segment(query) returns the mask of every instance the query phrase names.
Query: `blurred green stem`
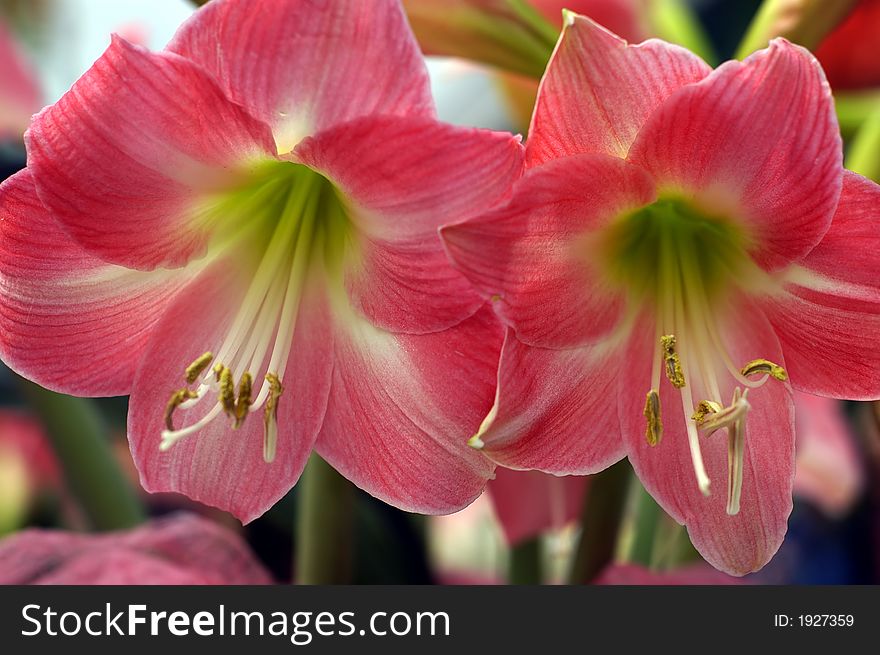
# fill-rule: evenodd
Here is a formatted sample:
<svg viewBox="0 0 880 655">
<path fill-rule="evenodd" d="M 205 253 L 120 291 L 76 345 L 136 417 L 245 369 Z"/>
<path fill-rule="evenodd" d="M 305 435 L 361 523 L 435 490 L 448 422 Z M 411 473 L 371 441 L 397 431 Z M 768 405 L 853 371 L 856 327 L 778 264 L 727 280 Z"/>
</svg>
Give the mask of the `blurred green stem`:
<svg viewBox="0 0 880 655">
<path fill-rule="evenodd" d="M 353 563 L 354 487 L 314 452 L 310 458 L 298 486 L 298 499 L 299 505 L 297 514 L 295 575 L 297 584 L 344 584 L 352 582 Z"/>
<path fill-rule="evenodd" d="M 591 582 L 614 558 L 616 544 L 623 517 L 631 474 L 630 465 L 625 459 L 592 477 L 581 517 L 581 534 L 568 580 L 569 584 L 586 584 Z"/>
<path fill-rule="evenodd" d="M 542 546 L 539 536 L 534 538 L 524 541 L 512 547 L 510 554 L 509 583 L 520 585 L 539 584 L 543 583 Z"/>
<path fill-rule="evenodd" d="M 737 51 L 736 58 L 741 60 L 756 50 L 766 47 L 771 39 L 780 36 L 814 51 L 826 35 L 834 29 L 856 5 L 859 0 L 804 0 L 794 3 L 789 0 L 764 0 L 748 29 Z"/>
<path fill-rule="evenodd" d="M 875 181 L 880 181 L 880 103 L 878 103 L 874 111 L 860 128 L 852 142 L 846 160 L 847 168 L 866 177 Z"/>
<path fill-rule="evenodd" d="M 626 552 L 622 553 L 622 560 L 648 566 L 652 565 L 652 556 L 657 527 L 663 515 L 663 511 L 646 490 L 638 479 L 633 475 L 630 501 L 631 523 L 628 527 L 631 532 Z"/>
<path fill-rule="evenodd" d="M 145 511 L 133 487 L 125 477 L 116 460 L 106 433 L 106 427 L 95 406 L 88 400 L 59 394 L 45 389 L 19 377 L 20 389 L 29 406 L 41 419 L 62 468 L 68 488 L 84 511 L 94 528 L 101 530 L 129 529 L 145 520 Z"/>
</svg>

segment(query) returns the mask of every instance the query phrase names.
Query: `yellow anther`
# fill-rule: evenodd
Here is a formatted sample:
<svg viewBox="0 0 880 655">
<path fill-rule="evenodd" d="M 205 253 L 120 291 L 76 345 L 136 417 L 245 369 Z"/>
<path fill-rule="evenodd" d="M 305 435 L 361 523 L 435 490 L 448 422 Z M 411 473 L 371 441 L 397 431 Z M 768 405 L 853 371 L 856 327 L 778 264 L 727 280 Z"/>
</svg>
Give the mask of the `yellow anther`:
<svg viewBox="0 0 880 655">
<path fill-rule="evenodd" d="M 251 397 L 253 382 L 252 376 L 249 372 L 245 372 L 239 381 L 237 399 L 236 397 L 234 412 L 234 420 L 233 429 L 238 429 L 241 425 L 248 414 L 249 407 L 253 402 Z"/>
<path fill-rule="evenodd" d="M 215 381 L 220 382 L 223 371 L 226 368 L 221 362 L 217 362 L 212 369 L 213 374 L 214 372 Z"/>
<path fill-rule="evenodd" d="M 193 384 L 198 378 L 207 368 L 213 359 L 213 354 L 210 352 L 206 352 L 190 364 L 185 371 L 185 377 L 187 384 Z"/>
<path fill-rule="evenodd" d="M 781 381 L 786 381 L 788 378 L 787 373 L 784 368 L 766 359 L 756 359 L 744 365 L 740 372 L 747 377 L 754 374 L 765 374 L 769 375 L 775 379 Z"/>
<path fill-rule="evenodd" d="M 717 413 L 721 411 L 722 407 L 719 403 L 707 400 L 702 400 L 697 406 L 691 418 L 699 425 L 705 420 L 708 415 Z"/>
<path fill-rule="evenodd" d="M 647 420 L 646 435 L 646 441 L 651 446 L 656 446 L 661 440 L 663 431 L 661 417 L 661 406 L 658 392 L 652 389 L 647 393 L 644 411 L 644 415 Z"/>
<path fill-rule="evenodd" d="M 276 374 L 272 373 L 267 373 L 265 378 L 269 385 L 269 394 L 266 403 L 264 414 L 264 460 L 268 463 L 272 462 L 275 457 L 277 437 L 277 408 L 279 399 L 284 390 L 280 380 Z"/>
<path fill-rule="evenodd" d="M 174 430 L 172 417 L 175 410 L 184 402 L 188 400 L 198 398 L 197 394 L 188 388 L 183 388 L 173 393 L 166 406 L 165 415 L 165 423 L 167 430 L 172 431 Z"/>
<path fill-rule="evenodd" d="M 663 335 L 661 338 L 666 375 L 671 384 L 677 388 L 681 388 L 685 386 L 685 380 L 679 356 L 676 351 L 676 337 L 673 335 Z"/>
<path fill-rule="evenodd" d="M 235 410 L 236 399 L 234 382 L 231 370 L 227 367 L 221 366 L 219 377 L 219 400 L 224 411 L 228 414 L 234 416 Z M 215 375 L 217 368 L 215 365 Z"/>
</svg>

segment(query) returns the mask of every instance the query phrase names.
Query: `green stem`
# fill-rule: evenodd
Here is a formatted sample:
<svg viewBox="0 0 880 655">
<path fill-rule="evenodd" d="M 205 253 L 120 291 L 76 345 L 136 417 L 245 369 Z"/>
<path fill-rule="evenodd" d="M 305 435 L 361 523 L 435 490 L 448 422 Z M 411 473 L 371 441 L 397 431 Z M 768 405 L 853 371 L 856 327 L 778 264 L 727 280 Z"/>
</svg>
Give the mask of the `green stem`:
<svg viewBox="0 0 880 655">
<path fill-rule="evenodd" d="M 647 566 L 652 565 L 657 527 L 664 515 L 663 511 L 638 480 L 634 477 L 632 490 L 633 498 L 632 510 L 634 514 L 632 539 L 629 551 L 624 557 L 625 560 Z"/>
<path fill-rule="evenodd" d="M 857 133 L 851 144 L 846 160 L 847 168 L 866 177 L 875 181 L 880 181 L 880 103 L 878 103 L 873 113 L 868 118 Z"/>
<path fill-rule="evenodd" d="M 145 520 L 145 511 L 134 489 L 119 467 L 107 437 L 105 425 L 95 406 L 89 400 L 58 394 L 20 378 L 20 388 L 29 405 L 41 419 L 63 470 L 67 486 L 82 508 L 93 527 L 98 530 L 113 530 L 133 527 Z"/>
<path fill-rule="evenodd" d="M 570 584 L 588 584 L 609 564 L 613 561 L 619 530 L 622 522 L 631 472 L 628 462 L 624 460 L 593 476 L 589 486 L 581 517 L 581 533 L 569 579 Z"/>
<path fill-rule="evenodd" d="M 345 584 L 352 582 L 353 560 L 353 533 L 354 487 L 316 454 L 312 454 L 298 486 L 298 510 L 297 515 L 295 575 L 298 584 Z"/>
<path fill-rule="evenodd" d="M 537 537 L 520 543 L 510 549 L 509 583 L 520 585 L 530 585 L 541 584 L 543 580 L 542 553 L 541 539 Z"/>
</svg>

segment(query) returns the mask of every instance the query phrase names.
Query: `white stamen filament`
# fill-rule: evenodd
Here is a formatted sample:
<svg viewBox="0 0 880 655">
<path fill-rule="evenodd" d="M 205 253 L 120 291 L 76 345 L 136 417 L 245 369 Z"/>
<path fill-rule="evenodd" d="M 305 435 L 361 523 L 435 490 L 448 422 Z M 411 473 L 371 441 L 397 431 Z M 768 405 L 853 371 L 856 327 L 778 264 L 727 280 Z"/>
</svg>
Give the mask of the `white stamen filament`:
<svg viewBox="0 0 880 655">
<path fill-rule="evenodd" d="M 265 375 L 274 377 L 279 385 L 289 356 L 310 255 L 313 251 L 317 216 L 321 193 L 314 193 L 312 181 L 317 178 L 305 176 L 288 197 L 283 211 L 225 340 L 213 360 L 216 366 L 229 367 L 233 380 L 241 380 L 245 374 L 259 374 L 274 334 L 272 355 Z M 222 415 L 225 405 L 218 401 L 203 417 L 191 425 L 177 430 L 162 430 L 160 449 L 166 450 L 179 441 L 200 431 Z M 208 369 L 196 391 L 197 397 L 178 404 L 178 409 L 191 409 L 212 391 L 221 390 L 212 367 Z M 264 441 L 264 459 L 270 463 L 275 457 L 277 433 L 274 416 L 266 415 Z M 264 379 L 258 395 L 247 407 L 249 413 L 261 409 L 268 399 L 271 389 L 268 379 Z M 278 402 L 278 396 L 274 396 L 273 404 Z"/>
</svg>

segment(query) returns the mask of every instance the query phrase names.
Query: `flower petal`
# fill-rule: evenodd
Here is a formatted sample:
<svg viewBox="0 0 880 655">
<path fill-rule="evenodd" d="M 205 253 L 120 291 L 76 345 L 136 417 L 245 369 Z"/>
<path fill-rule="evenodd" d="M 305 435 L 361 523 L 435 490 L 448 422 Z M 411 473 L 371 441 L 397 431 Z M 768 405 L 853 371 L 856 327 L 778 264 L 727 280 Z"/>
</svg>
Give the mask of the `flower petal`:
<svg viewBox="0 0 880 655">
<path fill-rule="evenodd" d="M 792 508 L 792 483 L 794 472 L 794 425 L 793 402 L 788 384 L 771 379 L 762 387 L 749 391 L 748 400 L 751 406 L 747 419 L 741 504 L 739 513 L 733 517 L 726 514 L 728 469 L 727 437 L 725 429 L 699 440 L 711 486 L 709 497 L 704 497 L 698 489 L 689 449 L 685 422 L 692 419 L 683 413 L 680 392 L 663 376 L 660 389 L 663 438 L 657 446 L 651 447 L 646 443 L 643 411 L 646 393 L 650 386 L 654 331 L 649 325 L 634 335 L 630 347 L 627 370 L 619 377 L 620 418 L 632 465 L 647 490 L 672 517 L 687 526 L 692 543 L 706 560 L 718 569 L 734 575 L 742 575 L 760 569 L 778 549 L 785 535 L 787 520 Z M 781 350 L 770 325 L 760 312 L 752 307 L 744 307 L 736 313 L 737 323 L 728 328 L 725 340 L 733 362 L 743 362 L 763 357 L 784 366 Z M 723 400 L 728 401 L 732 394 L 732 380 L 722 374 L 719 379 Z M 687 388 L 696 402 L 707 396 L 701 388 L 689 384 Z"/>
<path fill-rule="evenodd" d="M 98 585 L 140 584 L 269 584 L 272 579 L 240 537 L 208 520 L 185 514 L 178 514 L 152 521 L 132 531 L 95 535 L 85 535 L 54 530 L 26 530 L 0 542 L 0 560 L 5 564 L 0 570 L 0 584 L 79 584 Z"/>
<path fill-rule="evenodd" d="M 19 139 L 29 124 L 32 114 L 39 110 L 42 104 L 42 96 L 34 72 L 18 47 L 12 34 L 4 24 L 0 22 L 0 62 L 4 62 L 0 68 L 0 139 L 12 138 Z"/>
<path fill-rule="evenodd" d="M 213 0 L 180 28 L 168 48 L 198 63 L 217 78 L 230 97 L 273 128 L 280 152 L 288 152 L 304 137 L 358 117 L 370 115 L 434 115 L 426 67 L 397 0 L 341 0 L 319 3 L 302 0 Z"/>
<path fill-rule="evenodd" d="M 702 80 L 711 70 L 707 64 L 684 48 L 653 39 L 633 46 L 588 18 L 569 13 L 561 37 L 542 81 L 527 143 L 527 160 L 530 167 L 566 155 L 597 153 L 625 157 L 642 125 L 669 95 L 684 85 Z"/>
<path fill-rule="evenodd" d="M 483 212 L 506 196 L 522 169 L 522 145 L 511 134 L 451 126 L 427 118 L 367 118 L 326 131 L 301 143 L 293 154 L 297 160 L 325 174 L 345 194 L 356 230 L 356 250 L 346 263 L 345 280 L 352 303 L 377 326 L 399 332 L 420 333 L 448 328 L 474 313 L 483 303 L 466 278 L 450 266 L 437 233 L 438 226 Z"/>
<path fill-rule="evenodd" d="M 856 440 L 849 430 L 844 414 L 844 403 L 837 400 L 796 392 L 794 396 L 797 414 L 797 454 L 794 494 L 808 500 L 832 518 L 843 518 L 859 497 L 864 488 L 865 478 L 860 452 Z"/>
<path fill-rule="evenodd" d="M 459 510 L 479 496 L 495 468 L 487 458 L 466 444 L 491 406 L 495 384 L 495 371 L 503 332 L 488 306 L 472 317 L 447 330 L 427 335 L 396 335 L 377 328 L 344 308 L 337 311 L 335 344 L 336 356 L 331 392 L 324 425 L 316 445 L 317 452 L 348 479 L 371 494 L 403 510 L 429 514 L 441 514 Z"/>
<path fill-rule="evenodd" d="M 877 274 L 880 265 L 880 186 L 847 170 L 844 175 L 843 191 L 831 226 L 820 243 L 799 263 L 809 274 L 796 277 L 783 294 L 770 297 L 762 304 L 782 343 L 792 384 L 797 389 L 818 395 L 863 400 L 880 398 L 880 279 Z"/>
<path fill-rule="evenodd" d="M 274 157 L 274 145 L 269 129 L 227 99 L 213 81 L 198 66 L 172 53 L 152 54 L 115 36 L 108 49 L 59 101 L 38 114 L 26 136 L 28 160 L 41 201 L 77 242 L 90 252 L 109 262 L 142 269 L 183 265 L 204 250 L 209 226 L 200 224 L 197 206 L 203 194 L 235 183 L 243 167 L 251 166 L 256 158 Z"/>
<path fill-rule="evenodd" d="M 749 56 L 744 62 L 728 61 L 701 82 L 678 90 L 653 114 L 642 129 L 629 154 L 629 160 L 646 168 L 663 188 L 692 197 L 714 214 L 726 213 L 728 218 L 742 221 L 750 237 L 751 253 L 759 265 L 773 271 L 806 254 L 817 244 L 829 226 L 840 192 L 842 157 L 841 142 L 830 90 L 819 65 L 809 52 L 782 39 L 775 39 L 768 48 Z"/>
<path fill-rule="evenodd" d="M 108 264 L 88 254 L 69 238 L 37 198 L 30 171 L 26 169 L 5 181 L 0 188 L 0 355 L 5 363 L 24 376 L 54 390 L 82 396 L 108 396 L 128 393 L 151 331 L 167 306 L 186 281 L 184 272 L 167 271 L 139 272 Z"/>
<path fill-rule="evenodd" d="M 654 184 L 642 171 L 621 160 L 603 155 L 581 155 L 555 160 L 528 172 L 516 186 L 512 198 L 504 206 L 461 224 L 444 227 L 441 234 L 452 261 L 486 297 L 498 297 L 497 310 L 515 330 L 519 339 L 532 345 L 551 347 L 570 347 L 599 339 L 619 322 L 624 305 L 620 292 L 607 286 L 600 274 L 589 235 L 624 212 L 654 201 Z"/>
<path fill-rule="evenodd" d="M 479 432 L 483 452 L 499 464 L 515 469 L 535 469 L 558 475 L 581 475 L 600 471 L 625 456 L 619 433 L 616 396 L 613 392 L 614 353 L 598 348 L 577 348 L 557 350 L 528 346 L 520 341 L 508 330 L 499 366 L 496 402 Z"/>
<path fill-rule="evenodd" d="M 498 466 L 495 478 L 490 481 L 487 488 L 497 517 L 508 543 L 513 545 L 538 536 L 550 530 L 558 530 L 580 515 L 589 480 L 588 476 L 555 476 L 536 471 L 516 471 Z"/>
<path fill-rule="evenodd" d="M 280 499 L 297 481 L 309 455 L 323 418 L 330 386 L 332 338 L 322 294 L 312 288 L 302 300 L 287 369 L 292 375 L 283 381 L 284 390 L 277 405 L 278 440 L 276 457 L 270 464 L 263 460 L 264 423 L 262 410 L 251 413 L 238 430 L 232 431 L 229 418 L 222 415 L 195 434 L 183 439 L 163 453 L 159 449 L 166 405 L 173 392 L 184 387 L 184 369 L 207 350 L 217 354 L 235 316 L 230 309 L 241 305 L 245 275 L 233 262 L 221 260 L 199 276 L 180 294 L 157 325 L 134 382 L 129 413 L 129 439 L 143 487 L 151 492 L 176 491 L 198 501 L 229 511 L 245 523 L 255 519 Z M 176 411 L 173 422 L 178 429 L 196 422 L 216 404 L 216 394 L 212 392 L 194 408 Z M 251 371 L 257 390 L 266 372 L 268 355 L 258 370 Z"/>
</svg>

